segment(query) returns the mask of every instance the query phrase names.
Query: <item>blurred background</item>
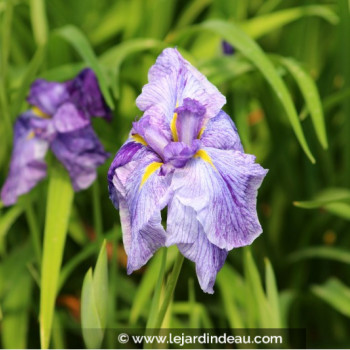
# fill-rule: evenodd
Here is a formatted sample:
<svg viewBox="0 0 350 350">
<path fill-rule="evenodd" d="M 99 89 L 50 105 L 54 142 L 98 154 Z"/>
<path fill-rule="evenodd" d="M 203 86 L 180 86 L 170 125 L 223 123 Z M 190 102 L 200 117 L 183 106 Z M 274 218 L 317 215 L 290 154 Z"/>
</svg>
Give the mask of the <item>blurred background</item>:
<svg viewBox="0 0 350 350">
<path fill-rule="evenodd" d="M 98 180 L 92 187 L 75 195 L 64 252 L 54 316 L 51 346 L 57 348 L 84 347 L 80 323 L 81 298 L 83 280 L 88 269 L 94 265 L 105 237 L 109 276 L 107 328 L 145 327 L 160 265 L 160 255 L 156 255 L 144 268 L 130 276 L 126 275 L 126 256 L 122 245 L 119 215 L 108 198 L 106 174 L 114 155 L 126 139 L 132 123 L 141 114 L 134 103 L 147 79 L 147 72 L 163 48 L 175 47 L 228 98 L 224 109 L 236 123 L 246 152 L 256 155 L 258 163 L 270 170 L 258 194 L 258 213 L 264 232 L 250 247 L 231 251 L 214 287 L 215 295 L 204 294 L 199 287 L 192 262 L 185 261 L 171 306 L 163 323 L 163 327 L 266 327 L 307 328 L 307 347 L 350 348 L 350 225 L 350 5 L 348 0 L 248 0 L 114 0 L 77 0 L 69 2 L 58 0 L 0 0 L 0 141 L 0 186 L 6 179 L 12 146 L 11 130 L 18 114 L 28 108 L 25 100 L 30 84 L 38 77 L 56 81 L 71 79 L 86 66 L 100 70 L 99 81 L 106 87 L 105 96 L 113 107 L 114 117 L 110 125 L 101 120 L 94 120 L 94 128 L 111 157 L 99 170 Z M 14 206 L 6 208 L 0 204 L 0 340 L 3 348 L 39 347 L 40 258 L 35 253 L 33 232 L 39 233 L 41 243 L 45 223 L 48 180 L 44 180 L 28 195 Z M 166 270 L 171 269 L 176 248 L 169 250 Z M 115 347 L 115 339 L 106 336 L 101 347 Z M 232 53 L 224 54 L 222 40 L 233 46 Z"/>
</svg>

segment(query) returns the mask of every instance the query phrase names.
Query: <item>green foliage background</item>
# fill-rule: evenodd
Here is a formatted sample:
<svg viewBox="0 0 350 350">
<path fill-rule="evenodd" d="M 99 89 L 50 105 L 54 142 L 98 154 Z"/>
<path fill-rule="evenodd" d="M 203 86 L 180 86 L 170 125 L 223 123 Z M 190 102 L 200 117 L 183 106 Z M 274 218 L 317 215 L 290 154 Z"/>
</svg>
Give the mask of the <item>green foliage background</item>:
<svg viewBox="0 0 350 350">
<path fill-rule="evenodd" d="M 98 181 L 89 189 L 75 195 L 70 213 L 69 206 L 71 193 L 52 175 L 10 209 L 0 206 L 0 336 L 2 348 L 40 347 L 40 288 L 57 277 L 52 303 L 57 292 L 51 342 L 52 347 L 84 347 L 78 309 L 85 273 L 95 265 L 104 237 L 107 243 L 109 277 L 107 327 L 142 327 L 146 325 L 162 257 L 158 253 L 145 268 L 131 276 L 126 275 L 119 216 L 108 199 L 106 173 L 115 153 L 126 139 L 133 120 L 141 114 L 134 102 L 147 80 L 147 71 L 163 48 L 176 46 L 187 59 L 207 76 L 228 98 L 224 109 L 236 123 L 246 152 L 255 154 L 259 163 L 270 170 L 259 192 L 258 211 L 264 232 L 251 247 L 231 251 L 224 267 L 218 276 L 213 297 L 205 294 L 199 289 L 192 262 L 185 261 L 170 309 L 163 323 L 165 327 L 278 327 L 299 327 L 307 329 L 309 347 L 350 347 L 349 329 L 350 325 L 350 235 L 350 5 L 348 0 L 231 0 L 98 0 L 77 0 L 68 2 L 60 0 L 0 0 L 0 141 L 0 184 L 5 183 L 12 146 L 12 129 L 16 116 L 27 108 L 25 98 L 31 82 L 39 77 L 59 81 L 70 79 L 84 67 L 89 66 L 95 70 L 106 99 L 113 109 L 114 117 L 111 125 L 100 120 L 94 121 L 94 127 L 112 157 L 99 170 Z M 58 245 L 43 245 L 44 225 L 47 233 L 56 226 L 58 236 L 65 230 L 59 221 L 67 210 L 68 233 L 63 252 Z M 107 287 L 101 262 L 94 273 L 86 276 L 86 285 Z M 224 38 L 237 49 L 233 56 L 224 56 L 220 48 Z M 61 272 L 50 269 L 56 255 L 63 255 Z M 87 292 L 81 306 L 86 316 L 93 301 Z M 175 258 L 175 249 L 169 249 L 165 271 L 169 270 Z M 116 340 L 106 336 L 101 346 L 114 347 Z M 97 295 L 106 295 L 106 290 L 96 289 Z M 52 195 L 47 201 L 49 182 Z M 44 317 L 41 328 L 46 328 Z"/>
</svg>

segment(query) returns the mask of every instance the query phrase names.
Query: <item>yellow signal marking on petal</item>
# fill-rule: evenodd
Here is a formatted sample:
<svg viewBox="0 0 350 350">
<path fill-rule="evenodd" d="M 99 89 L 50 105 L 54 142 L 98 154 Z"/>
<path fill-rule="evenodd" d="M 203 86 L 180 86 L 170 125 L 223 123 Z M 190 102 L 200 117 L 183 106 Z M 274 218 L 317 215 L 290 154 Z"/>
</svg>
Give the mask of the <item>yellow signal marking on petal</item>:
<svg viewBox="0 0 350 350">
<path fill-rule="evenodd" d="M 35 136 L 35 134 L 33 130 L 29 132 L 26 138 L 28 140 L 30 140 L 34 138 Z"/>
<path fill-rule="evenodd" d="M 32 112 L 37 116 L 42 118 L 49 119 L 50 117 L 49 115 L 45 113 L 39 108 L 35 106 L 33 107 L 32 108 Z"/>
<path fill-rule="evenodd" d="M 140 143 L 146 146 L 147 146 L 147 142 L 143 139 L 143 137 L 138 134 L 134 134 L 133 136 L 132 134 L 132 138 L 133 138 L 135 142 Z"/>
<path fill-rule="evenodd" d="M 201 138 L 205 130 L 205 126 L 203 126 L 200 130 L 197 137 L 199 140 Z"/>
<path fill-rule="evenodd" d="M 171 125 L 170 125 L 173 138 L 174 142 L 178 142 L 178 135 L 176 127 L 176 123 L 178 115 L 176 112 L 173 114 L 173 118 L 171 122 Z M 175 109 L 176 108 L 178 107 L 178 103 L 177 101 Z"/>
<path fill-rule="evenodd" d="M 199 149 L 201 150 L 198 150 L 194 156 L 194 158 L 200 158 L 207 162 L 216 170 L 216 168 L 212 161 L 211 157 L 208 154 L 205 150 Z"/>
<path fill-rule="evenodd" d="M 161 162 L 154 162 L 150 164 L 149 164 L 146 168 L 143 175 L 140 186 L 140 190 L 144 184 L 153 173 L 163 165 L 163 163 Z"/>
</svg>

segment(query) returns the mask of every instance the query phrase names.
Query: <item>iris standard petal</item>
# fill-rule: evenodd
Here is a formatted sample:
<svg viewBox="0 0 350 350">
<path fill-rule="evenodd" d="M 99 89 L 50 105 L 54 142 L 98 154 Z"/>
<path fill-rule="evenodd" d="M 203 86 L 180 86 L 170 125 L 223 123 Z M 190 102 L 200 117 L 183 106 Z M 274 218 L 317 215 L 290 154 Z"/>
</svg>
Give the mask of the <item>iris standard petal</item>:
<svg viewBox="0 0 350 350">
<path fill-rule="evenodd" d="M 129 243 L 126 249 L 128 256 L 128 261 L 127 272 L 129 274 L 143 266 L 151 257 L 157 249 L 164 246 L 166 236 L 165 231 L 161 223 L 161 211 L 167 204 L 170 196 L 169 187 L 171 176 L 159 176 L 160 167 L 161 165 L 159 157 L 152 152 L 148 152 L 143 158 L 136 161 L 132 161 L 118 168 L 114 169 L 113 184 L 115 186 L 120 206 L 123 202 L 123 209 L 120 213 L 122 222 L 124 222 L 124 227 L 130 227 L 129 231 L 123 233 Z M 126 220 L 130 220 L 128 224 L 125 224 Z"/>
<path fill-rule="evenodd" d="M 180 55 L 177 49 L 169 48 L 164 50 L 158 58 L 154 66 L 151 67 L 148 78 L 149 82 L 143 89 L 141 94 L 136 101 L 138 108 L 144 111 L 153 106 L 159 106 L 164 117 L 168 122 L 172 121 L 175 108 L 182 105 L 185 98 L 189 98 L 197 100 L 206 110 L 205 118 L 208 119 L 217 115 L 226 101 L 225 97 L 219 92 L 217 88 L 208 81 L 206 77 L 202 74 Z"/>
<path fill-rule="evenodd" d="M 48 142 L 37 137 L 36 136 L 31 126 L 31 119 L 35 117 L 30 111 L 23 114 L 17 119 L 14 130 L 14 145 L 11 160 L 9 173 L 5 183 L 1 191 L 1 199 L 5 205 L 10 205 L 14 204 L 19 196 L 28 192 L 41 180 L 46 177 L 46 165 L 44 158 L 48 148 Z"/>
<path fill-rule="evenodd" d="M 36 79 L 31 86 L 29 95 L 27 99 L 28 103 L 39 108 L 43 112 L 48 115 L 52 115 L 57 109 L 60 105 L 69 100 L 70 97 L 64 83 L 52 82 L 47 81 L 43 79 Z"/>
<path fill-rule="evenodd" d="M 255 162 L 254 156 L 231 150 L 220 150 L 212 148 L 205 148 L 198 153 L 198 157 L 188 162 L 184 168 L 178 169 L 173 173 L 172 186 L 174 194 L 182 204 L 193 208 L 196 212 L 197 218 L 210 242 L 222 249 L 230 250 L 234 248 L 251 244 L 256 237 L 262 232 L 258 219 L 256 209 L 256 203 L 257 191 L 267 171 Z"/>
<path fill-rule="evenodd" d="M 188 206 L 184 206 L 175 196 L 169 204 L 168 209 L 167 232 L 167 237 L 166 246 L 176 244 L 183 255 L 196 264 L 196 272 L 202 290 L 210 294 L 214 293 L 213 288 L 217 274 L 225 262 L 228 252 L 224 249 L 219 248 L 210 242 L 205 234 L 202 226 L 197 219 L 195 210 Z"/>
<path fill-rule="evenodd" d="M 80 108 L 82 110 L 90 117 L 102 117 L 110 120 L 112 116 L 111 112 L 104 99 L 99 86 L 98 81 L 95 74 L 93 70 L 89 68 L 86 68 L 79 73 L 77 77 L 72 80 L 65 83 L 66 88 L 70 96 L 70 101 Z"/>
<path fill-rule="evenodd" d="M 235 150 L 243 152 L 243 147 L 240 140 L 236 126 L 232 120 L 224 111 L 220 111 L 218 115 L 208 121 L 208 122 L 203 129 L 201 140 L 202 144 L 207 147 L 211 147 L 226 150 Z"/>
<path fill-rule="evenodd" d="M 68 171 L 75 191 L 78 191 L 89 187 L 96 178 L 96 168 L 104 163 L 109 155 L 105 152 L 103 147 L 91 126 L 87 126 L 87 127 L 67 133 L 58 133 L 56 137 L 51 144 L 51 148 L 55 155 L 62 163 Z"/>
</svg>

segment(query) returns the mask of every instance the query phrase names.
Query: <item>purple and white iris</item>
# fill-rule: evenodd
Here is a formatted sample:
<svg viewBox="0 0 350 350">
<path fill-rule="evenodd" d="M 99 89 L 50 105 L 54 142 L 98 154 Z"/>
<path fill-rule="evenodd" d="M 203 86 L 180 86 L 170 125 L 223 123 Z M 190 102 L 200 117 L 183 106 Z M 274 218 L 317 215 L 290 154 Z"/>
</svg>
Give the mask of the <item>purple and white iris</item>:
<svg viewBox="0 0 350 350">
<path fill-rule="evenodd" d="M 174 49 L 165 49 L 149 72 L 149 82 L 143 89 L 137 100 L 137 105 L 144 113 L 140 120 L 134 123 L 129 138 L 116 155 L 108 174 L 110 197 L 116 207 L 120 212 L 125 250 L 128 256 L 127 273 L 131 273 L 147 263 L 158 248 L 176 244 L 182 254 L 196 264 L 196 271 L 201 287 L 205 292 L 212 293 L 217 273 L 222 268 L 229 250 L 250 244 L 262 231 L 256 212 L 256 203 L 257 191 L 267 171 L 255 162 L 255 157 L 244 153 L 236 128 L 230 117 L 221 109 L 226 101 L 225 97 L 197 70 Z M 161 211 L 167 207 L 166 230 L 162 224 Z"/>
<path fill-rule="evenodd" d="M 38 79 L 32 84 L 27 101 L 34 107 L 19 116 L 14 127 L 14 144 L 9 173 L 1 192 L 1 199 L 5 205 L 13 205 L 19 196 L 28 192 L 41 180 L 46 177 L 47 168 L 44 158 L 49 147 L 58 159 L 68 170 L 75 192 L 89 187 L 96 177 L 96 168 L 105 162 L 108 156 L 93 129 L 91 123 L 91 117 L 96 116 L 111 119 L 111 113 L 104 100 L 99 88 L 95 73 L 90 69 L 84 69 L 72 80 L 62 83 L 54 82 Z"/>
</svg>

